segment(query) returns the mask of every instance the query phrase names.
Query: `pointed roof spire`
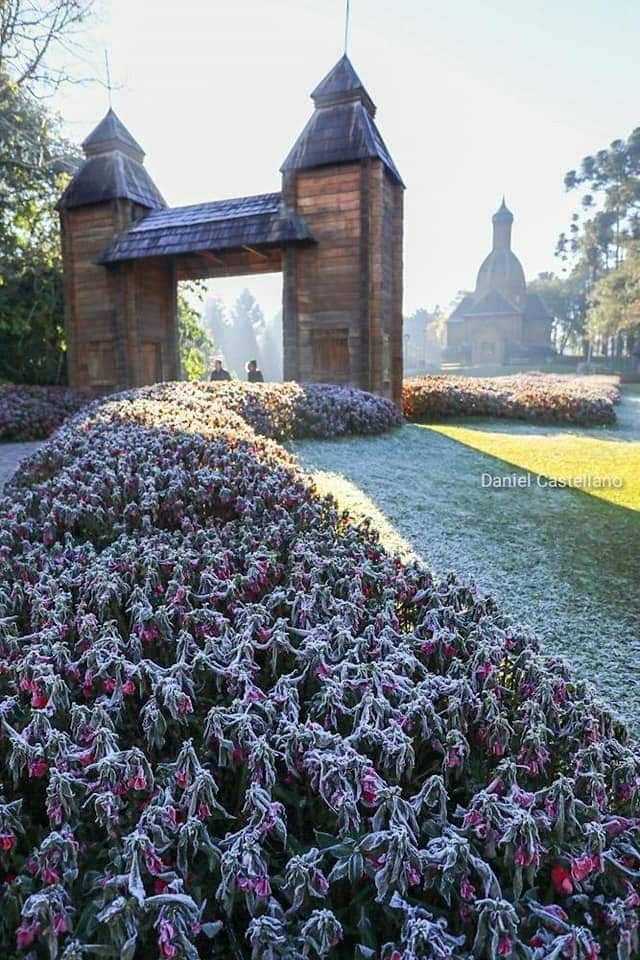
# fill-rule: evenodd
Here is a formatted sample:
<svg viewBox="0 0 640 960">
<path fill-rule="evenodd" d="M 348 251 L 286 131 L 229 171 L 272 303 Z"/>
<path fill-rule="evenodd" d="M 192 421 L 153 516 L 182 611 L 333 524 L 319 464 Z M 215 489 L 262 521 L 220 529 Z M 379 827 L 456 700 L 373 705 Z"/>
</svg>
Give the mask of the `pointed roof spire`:
<svg viewBox="0 0 640 960">
<path fill-rule="evenodd" d="M 370 115 L 375 117 L 376 107 L 357 74 L 346 52 L 311 93 L 311 97 L 317 109 L 318 108 L 344 103 L 358 101 L 362 102 Z"/>
<path fill-rule="evenodd" d="M 298 170 L 356 161 L 366 158 L 380 159 L 391 175 L 400 185 L 405 186 L 375 123 L 375 106 L 348 58 L 345 54 L 317 86 L 311 95 L 316 109 L 280 168 L 283 173 Z"/>
<path fill-rule="evenodd" d="M 506 205 L 504 193 L 503 195 L 501 205 L 492 218 L 492 222 L 495 224 L 504 223 L 512 224 L 514 219 L 513 215 Z"/>
<path fill-rule="evenodd" d="M 82 143 L 85 154 L 88 157 L 117 150 L 141 164 L 145 155 L 144 151 L 127 129 L 111 107 L 106 115 Z"/>
<path fill-rule="evenodd" d="M 61 210 L 119 199 L 127 199 L 149 209 L 165 208 L 166 203 L 143 164 L 144 151 L 110 107 L 106 115 L 84 141 L 82 145 L 86 156 L 58 202 L 57 208 Z"/>
</svg>

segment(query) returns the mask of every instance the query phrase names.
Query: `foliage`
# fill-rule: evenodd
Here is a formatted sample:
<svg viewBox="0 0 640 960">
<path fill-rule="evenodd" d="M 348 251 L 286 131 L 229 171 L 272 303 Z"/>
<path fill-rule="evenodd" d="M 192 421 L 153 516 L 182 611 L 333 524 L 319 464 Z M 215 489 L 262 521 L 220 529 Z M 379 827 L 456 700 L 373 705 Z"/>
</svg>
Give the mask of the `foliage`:
<svg viewBox="0 0 640 960">
<path fill-rule="evenodd" d="M 278 445 L 257 437 L 244 421 L 215 400 L 186 409 L 178 402 L 128 394 L 77 417 L 23 467 L 0 511 L 3 564 L 0 585 L 0 710 L 5 735 L 0 739 L 2 896 L 0 930 L 3 956 L 81 957 L 246 958 L 457 958 L 630 957 L 637 951 L 640 760 L 621 725 L 558 663 L 541 657 L 535 645 L 469 588 L 387 555 L 369 526 L 355 527 L 315 490 Z"/>
<path fill-rule="evenodd" d="M 214 341 L 206 328 L 201 321 L 199 313 L 190 303 L 184 294 L 178 294 L 178 327 L 181 363 L 187 380 L 192 381 L 200 380 L 206 377 L 212 368 L 215 349 Z"/>
<path fill-rule="evenodd" d="M 0 441 L 26 441 L 46 438 L 70 416 L 88 404 L 93 398 L 91 393 L 54 386 L 8 386 L 0 385 Z"/>
<path fill-rule="evenodd" d="M 405 369 L 421 372 L 429 365 L 437 365 L 440 361 L 440 348 L 443 338 L 445 316 L 437 306 L 434 312 L 430 312 L 423 308 L 419 308 L 411 315 L 404 317 L 403 327 L 404 345 L 404 363 Z"/>
<path fill-rule="evenodd" d="M 51 92 L 70 79 L 63 68 L 55 65 L 56 54 L 64 53 L 67 59 L 73 50 L 78 29 L 91 15 L 94 0 L 4 0 L 0 5 L 0 72 L 12 77 L 14 82 L 23 89 L 40 95 Z"/>
<path fill-rule="evenodd" d="M 620 397 L 616 381 L 537 373 L 529 373 L 512 376 L 489 378 L 434 376 L 410 378 L 403 383 L 403 407 L 405 416 L 411 420 L 437 419 L 454 416 L 495 416 L 546 422 L 588 424 L 605 424 L 615 422 L 615 405 Z"/>
<path fill-rule="evenodd" d="M 623 258 L 625 243 L 640 237 L 640 128 L 636 128 L 626 140 L 614 140 L 609 147 L 583 159 L 579 169 L 569 171 L 564 179 L 567 190 L 582 190 L 582 207 L 588 218 L 582 223 L 577 213 L 572 220 L 570 237 L 561 234 L 558 250 L 561 256 L 578 255 L 589 268 L 592 282 L 596 280 L 610 269 L 619 265 Z"/>
<path fill-rule="evenodd" d="M 287 383 L 269 384 L 253 384 L 237 381 L 189 384 L 174 382 L 145 387 L 121 395 L 150 400 L 170 401 L 200 417 L 210 404 L 222 404 L 223 408 L 237 414 L 262 436 L 278 439 L 309 437 L 333 438 L 347 435 L 380 433 L 399 425 L 403 420 L 395 404 L 381 397 L 352 387 L 331 385 Z"/>
<path fill-rule="evenodd" d="M 41 105 L 0 71 L 0 190 L 3 198 L 0 210 L 0 376 L 16 381 L 43 383 L 59 382 L 63 377 L 64 343 L 60 241 L 55 204 L 66 182 L 74 151 L 60 134 L 59 122 Z"/>
<path fill-rule="evenodd" d="M 567 277 L 559 277 L 552 273 L 543 273 L 528 284 L 528 290 L 538 293 L 553 316 L 553 336 L 558 354 L 562 357 L 567 347 L 578 348 L 582 354 L 587 304 L 588 277 L 583 267 L 578 263 Z"/>
<path fill-rule="evenodd" d="M 629 253 L 616 269 L 610 272 L 596 283 L 590 294 L 590 305 L 588 313 L 588 325 L 591 335 L 612 335 L 627 334 L 634 338 L 640 337 L 640 244 L 636 243 L 630 246 Z"/>
</svg>

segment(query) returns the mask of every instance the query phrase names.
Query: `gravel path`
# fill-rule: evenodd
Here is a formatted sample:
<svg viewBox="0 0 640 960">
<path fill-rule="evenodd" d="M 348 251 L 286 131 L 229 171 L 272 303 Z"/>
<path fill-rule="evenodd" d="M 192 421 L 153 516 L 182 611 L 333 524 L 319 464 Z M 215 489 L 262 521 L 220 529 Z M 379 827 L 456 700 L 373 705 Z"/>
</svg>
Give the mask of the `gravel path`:
<svg viewBox="0 0 640 960">
<path fill-rule="evenodd" d="M 10 443 L 0 443 L 0 490 L 13 473 L 17 466 L 20 460 L 28 456 L 36 450 L 41 444 L 38 440 L 32 442 Z"/>
</svg>

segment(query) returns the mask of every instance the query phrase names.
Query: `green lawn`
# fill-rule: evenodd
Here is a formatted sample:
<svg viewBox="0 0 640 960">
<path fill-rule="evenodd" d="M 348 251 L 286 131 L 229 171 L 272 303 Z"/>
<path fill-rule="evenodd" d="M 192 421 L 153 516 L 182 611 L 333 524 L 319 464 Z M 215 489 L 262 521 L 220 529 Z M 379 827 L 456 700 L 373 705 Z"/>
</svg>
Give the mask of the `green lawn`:
<svg viewBox="0 0 640 960">
<path fill-rule="evenodd" d="M 640 727 L 640 682 L 637 669 L 640 645 L 640 390 L 626 387 L 617 428 L 586 429 L 547 427 L 509 421 L 483 420 L 450 421 L 436 425 L 408 425 L 390 435 L 327 442 L 303 441 L 293 447 L 306 467 L 315 472 L 322 488 L 331 491 L 356 514 L 372 515 L 390 547 L 421 556 L 440 575 L 455 570 L 461 577 L 474 579 L 483 591 L 493 593 L 511 617 L 529 625 L 541 637 L 548 651 L 565 655 L 579 673 L 591 679 L 611 703 Z M 537 478 L 585 476 L 622 477 L 622 488 L 584 490 L 553 487 Z M 482 486 L 483 474 L 495 477 L 524 477 L 530 485 L 503 489 Z"/>
</svg>

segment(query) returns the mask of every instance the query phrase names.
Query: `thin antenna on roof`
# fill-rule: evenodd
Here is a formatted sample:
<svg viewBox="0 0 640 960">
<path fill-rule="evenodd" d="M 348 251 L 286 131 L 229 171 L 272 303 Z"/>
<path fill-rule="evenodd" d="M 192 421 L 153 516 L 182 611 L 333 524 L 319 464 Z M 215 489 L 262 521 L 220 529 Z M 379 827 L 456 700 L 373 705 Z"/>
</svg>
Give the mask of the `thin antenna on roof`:
<svg viewBox="0 0 640 960">
<path fill-rule="evenodd" d="M 112 88 L 110 67 L 108 51 L 105 47 L 104 55 L 105 57 L 105 63 L 106 83 L 108 92 L 108 96 L 109 108 L 112 109 Z"/>
<path fill-rule="evenodd" d="M 346 0 L 345 24 L 344 39 L 344 51 L 345 57 L 347 54 L 349 36 L 350 16 L 350 0 Z"/>
</svg>

